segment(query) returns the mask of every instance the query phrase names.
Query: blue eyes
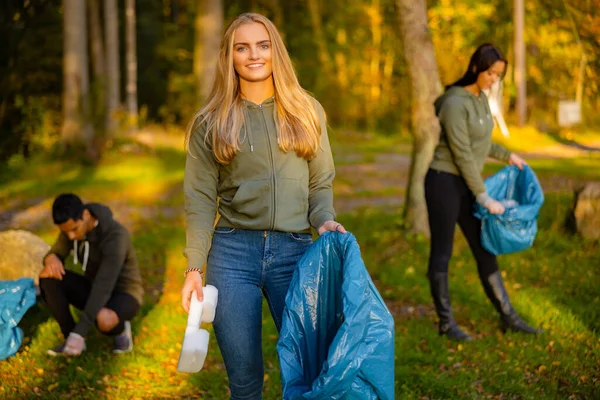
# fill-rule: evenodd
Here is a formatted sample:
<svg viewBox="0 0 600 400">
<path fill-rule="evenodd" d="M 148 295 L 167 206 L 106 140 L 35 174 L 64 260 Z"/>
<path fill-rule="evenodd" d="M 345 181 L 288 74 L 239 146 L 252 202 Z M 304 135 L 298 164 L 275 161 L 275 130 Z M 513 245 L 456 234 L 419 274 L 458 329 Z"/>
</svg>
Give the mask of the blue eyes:
<svg viewBox="0 0 600 400">
<path fill-rule="evenodd" d="M 235 48 L 235 51 L 240 52 L 242 52 L 248 49 L 247 47 L 242 46 Z M 258 47 L 262 50 L 267 50 L 271 47 L 267 44 L 263 44 Z"/>
</svg>

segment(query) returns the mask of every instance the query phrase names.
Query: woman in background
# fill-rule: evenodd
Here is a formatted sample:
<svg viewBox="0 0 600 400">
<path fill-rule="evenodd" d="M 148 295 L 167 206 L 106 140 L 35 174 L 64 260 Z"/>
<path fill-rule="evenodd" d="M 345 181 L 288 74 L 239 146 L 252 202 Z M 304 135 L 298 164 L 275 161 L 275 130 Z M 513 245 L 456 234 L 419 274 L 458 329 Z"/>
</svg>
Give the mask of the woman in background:
<svg viewBox="0 0 600 400">
<path fill-rule="evenodd" d="M 473 201 L 477 202 L 494 214 L 501 214 L 505 211 L 503 205 L 488 195 L 481 174 L 486 157 L 490 156 L 522 169 L 525 162 L 522 158 L 499 145 L 491 142 L 493 122 L 487 99 L 483 91 L 489 89 L 505 72 L 507 61 L 497 47 L 491 44 L 482 44 L 472 55 L 468 68 L 463 77 L 446 88 L 446 92 L 436 100 L 435 105 L 442 129 L 440 139 L 425 180 L 425 189 L 431 235 L 431 243 L 428 272 L 431 292 L 439 319 L 439 333 L 455 340 L 471 340 L 471 336 L 461 330 L 453 318 L 448 287 L 448 266 L 452 253 L 455 227 L 458 223 L 469 244 L 477 263 L 479 276 L 486 294 L 501 316 L 503 329 L 531 333 L 541 332 L 526 324 L 512 307 L 499 270 L 496 257 L 483 248 L 480 239 L 481 221 L 473 215 Z"/>
</svg>

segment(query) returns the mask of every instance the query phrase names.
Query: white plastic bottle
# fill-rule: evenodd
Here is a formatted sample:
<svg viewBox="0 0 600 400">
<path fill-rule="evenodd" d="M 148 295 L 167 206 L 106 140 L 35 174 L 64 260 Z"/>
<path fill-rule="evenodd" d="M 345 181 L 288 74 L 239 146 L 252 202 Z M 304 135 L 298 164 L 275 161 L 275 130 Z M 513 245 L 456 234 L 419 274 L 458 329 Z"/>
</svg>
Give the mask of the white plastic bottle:
<svg viewBox="0 0 600 400">
<path fill-rule="evenodd" d="M 218 297 L 218 290 L 213 285 L 208 285 L 203 288 L 203 297 L 201 317 L 201 321 L 207 323 L 211 323 L 214 321 L 215 313 L 217 305 Z"/>
<path fill-rule="evenodd" d="M 218 296 L 218 291 L 213 285 L 208 285 L 202 289 L 204 298 L 202 302 L 198 301 L 196 290 L 192 294 L 190 309 L 187 324 L 179 360 L 177 368 L 179 372 L 194 373 L 199 372 L 202 368 L 208 351 L 209 333 L 206 329 L 200 329 L 200 322 L 212 322 L 214 319 Z"/>
</svg>

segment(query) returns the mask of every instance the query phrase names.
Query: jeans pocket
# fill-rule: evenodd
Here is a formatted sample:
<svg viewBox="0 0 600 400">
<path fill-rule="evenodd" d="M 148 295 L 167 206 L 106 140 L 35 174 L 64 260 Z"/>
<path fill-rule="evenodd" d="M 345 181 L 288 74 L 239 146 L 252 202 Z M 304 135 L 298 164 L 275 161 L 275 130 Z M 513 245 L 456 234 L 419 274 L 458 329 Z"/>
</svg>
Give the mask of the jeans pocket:
<svg viewBox="0 0 600 400">
<path fill-rule="evenodd" d="M 289 233 L 289 236 L 296 241 L 301 242 L 312 242 L 312 234 L 308 233 Z"/>
<path fill-rule="evenodd" d="M 231 234 L 235 232 L 236 230 L 236 228 L 226 228 L 223 227 L 219 228 L 215 228 L 215 234 Z"/>
</svg>

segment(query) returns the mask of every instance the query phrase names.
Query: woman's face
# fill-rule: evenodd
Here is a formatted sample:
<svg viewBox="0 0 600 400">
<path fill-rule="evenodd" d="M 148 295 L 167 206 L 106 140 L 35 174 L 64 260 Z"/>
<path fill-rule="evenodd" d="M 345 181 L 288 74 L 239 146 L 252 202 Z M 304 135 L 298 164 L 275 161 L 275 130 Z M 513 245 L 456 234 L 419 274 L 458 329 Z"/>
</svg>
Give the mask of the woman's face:
<svg viewBox="0 0 600 400">
<path fill-rule="evenodd" d="M 496 81 L 502 77 L 505 71 L 506 66 L 505 62 L 501 61 L 496 61 L 489 69 L 483 72 L 479 73 L 477 80 L 477 84 L 480 89 L 489 89 Z"/>
<path fill-rule="evenodd" d="M 257 23 L 243 24 L 237 28 L 234 34 L 233 55 L 233 62 L 235 70 L 241 80 L 248 82 L 260 82 L 271 78 L 272 74 L 272 54 L 271 49 L 272 47 L 269 35 L 264 25 Z"/>
</svg>

